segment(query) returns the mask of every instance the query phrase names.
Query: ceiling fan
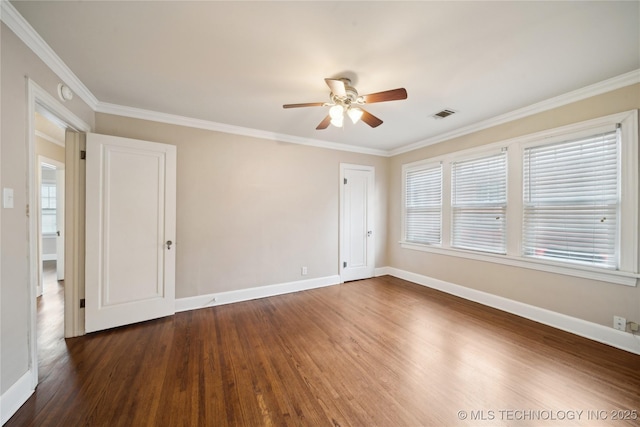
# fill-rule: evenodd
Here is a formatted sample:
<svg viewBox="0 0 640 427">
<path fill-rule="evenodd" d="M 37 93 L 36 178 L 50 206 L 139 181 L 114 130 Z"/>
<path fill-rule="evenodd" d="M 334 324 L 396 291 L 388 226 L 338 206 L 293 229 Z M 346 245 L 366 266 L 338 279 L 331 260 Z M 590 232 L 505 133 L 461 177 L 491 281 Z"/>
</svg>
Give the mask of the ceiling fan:
<svg viewBox="0 0 640 427">
<path fill-rule="evenodd" d="M 354 124 L 361 120 L 373 128 L 379 126 L 383 121 L 360 107 L 365 104 L 397 100 L 403 100 L 407 98 L 407 94 L 406 89 L 401 88 L 364 95 L 359 95 L 356 89 L 352 87 L 350 79 L 346 78 L 335 78 L 337 79 L 326 78 L 325 81 L 331 90 L 330 97 L 330 102 L 322 102 L 291 104 L 284 104 L 283 108 L 293 108 L 319 106 L 323 106 L 330 107 L 329 113 L 316 128 L 318 130 L 325 129 L 331 124 L 337 127 L 342 127 L 346 113 Z"/>
</svg>

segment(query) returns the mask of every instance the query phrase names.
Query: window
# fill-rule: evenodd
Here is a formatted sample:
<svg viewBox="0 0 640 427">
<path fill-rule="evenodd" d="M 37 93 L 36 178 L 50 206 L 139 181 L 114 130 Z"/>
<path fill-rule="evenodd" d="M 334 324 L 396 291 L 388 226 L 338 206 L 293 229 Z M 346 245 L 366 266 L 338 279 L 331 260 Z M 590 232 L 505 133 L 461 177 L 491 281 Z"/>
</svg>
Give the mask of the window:
<svg viewBox="0 0 640 427">
<path fill-rule="evenodd" d="M 403 166 L 403 224 L 401 246 L 404 248 L 509 265 L 634 286 L 640 277 L 640 235 L 638 109 L 604 117 L 443 155 Z"/>
<path fill-rule="evenodd" d="M 452 247 L 505 254 L 506 249 L 506 242 L 505 238 L 507 197 L 506 186 L 506 152 L 502 152 L 479 158 L 452 163 L 452 194 L 451 198 L 452 220 Z"/>
<path fill-rule="evenodd" d="M 619 131 L 615 128 L 606 132 L 594 134 L 572 140 L 526 148 L 524 152 L 524 188 L 523 255 L 542 259 L 561 260 L 614 269 L 618 268 L 617 251 L 617 237 L 619 209 L 618 160 Z"/>
<path fill-rule="evenodd" d="M 404 239 L 409 242 L 425 244 L 439 245 L 441 241 L 442 191 L 442 165 L 438 163 L 424 166 L 419 166 L 405 170 L 405 220 Z"/>
<path fill-rule="evenodd" d="M 54 234 L 57 232 L 56 213 L 56 184 L 47 183 L 43 183 L 41 187 L 41 201 L 42 223 L 42 234 Z"/>
</svg>

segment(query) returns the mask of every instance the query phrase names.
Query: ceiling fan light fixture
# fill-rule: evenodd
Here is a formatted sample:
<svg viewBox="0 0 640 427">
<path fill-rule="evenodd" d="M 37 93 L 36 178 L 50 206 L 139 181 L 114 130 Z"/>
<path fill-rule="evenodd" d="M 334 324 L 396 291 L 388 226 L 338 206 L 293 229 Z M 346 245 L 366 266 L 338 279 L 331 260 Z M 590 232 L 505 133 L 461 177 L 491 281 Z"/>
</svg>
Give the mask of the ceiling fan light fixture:
<svg viewBox="0 0 640 427">
<path fill-rule="evenodd" d="M 360 120 L 372 128 L 376 128 L 384 122 L 369 112 L 357 107 L 367 104 L 407 99 L 407 93 L 405 88 L 399 88 L 360 96 L 355 88 L 351 86 L 351 81 L 346 78 L 326 78 L 325 81 L 330 90 L 329 96 L 330 102 L 322 103 L 316 102 L 292 104 L 284 104 L 283 108 L 293 108 L 319 106 L 326 107 L 330 107 L 328 114 L 320 123 L 315 130 L 322 130 L 327 128 L 331 124 L 337 127 L 343 127 L 345 115 L 348 115 L 350 119 L 355 125 Z"/>
<path fill-rule="evenodd" d="M 338 116 L 331 119 L 331 124 L 335 126 L 340 128 L 343 127 L 344 120 L 344 116 L 342 115 Z"/>
<path fill-rule="evenodd" d="M 342 105 L 338 104 L 333 106 L 329 109 L 329 113 L 330 117 L 334 120 L 336 120 L 340 119 L 341 122 L 344 112 L 344 108 Z"/>
<path fill-rule="evenodd" d="M 350 107 L 347 111 L 347 113 L 349 117 L 354 124 L 358 122 L 362 116 L 363 114 L 363 110 L 359 108 L 355 107 Z"/>
</svg>

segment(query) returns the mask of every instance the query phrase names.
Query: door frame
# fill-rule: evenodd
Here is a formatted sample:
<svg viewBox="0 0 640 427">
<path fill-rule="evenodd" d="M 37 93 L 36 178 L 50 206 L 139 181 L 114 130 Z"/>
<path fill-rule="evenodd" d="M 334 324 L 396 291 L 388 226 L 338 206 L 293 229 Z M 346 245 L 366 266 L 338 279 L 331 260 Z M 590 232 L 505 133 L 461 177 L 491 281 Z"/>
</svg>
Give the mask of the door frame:
<svg viewBox="0 0 640 427">
<path fill-rule="evenodd" d="M 373 263 L 373 269 L 375 272 L 375 230 L 373 230 L 373 224 L 375 220 L 373 213 L 374 204 L 373 199 L 375 195 L 375 166 L 352 164 L 344 163 L 340 163 L 340 178 L 339 183 L 340 187 L 339 198 L 339 257 L 338 261 L 339 265 L 339 272 L 341 283 L 344 283 L 344 278 L 343 255 L 345 251 L 345 241 L 346 237 L 344 233 L 345 227 L 344 196 L 345 198 L 344 186 L 345 172 L 348 170 L 357 170 L 371 172 L 372 185 L 367 196 L 367 217 L 370 222 L 369 227 L 374 232 L 368 237 L 367 252 L 367 259 Z"/>
<path fill-rule="evenodd" d="M 91 130 L 90 126 L 64 106 L 53 96 L 28 77 L 26 77 L 27 95 L 27 118 L 26 122 L 28 187 L 28 245 L 29 249 L 28 256 L 29 272 L 28 289 L 30 312 L 28 329 L 29 333 L 29 371 L 31 375 L 31 384 L 34 389 L 38 383 L 37 330 L 37 303 L 38 267 L 37 263 L 39 246 L 38 241 L 38 215 L 34 207 L 38 206 L 36 178 L 34 169 L 36 164 L 35 145 L 35 111 L 45 112 L 50 119 L 58 121 L 69 129 L 83 132 L 87 132 Z M 78 319 L 79 306 L 75 304 L 68 304 L 70 297 L 78 293 L 77 283 L 69 283 L 65 280 L 65 300 L 64 309 L 65 337 L 81 335 L 77 329 L 75 320 Z M 65 195 L 70 195 L 75 184 L 66 179 L 65 186 Z M 67 216 L 74 214 L 71 210 L 65 209 Z M 77 223 L 78 218 L 70 217 L 73 224 Z M 70 165 L 65 165 L 67 172 Z M 67 197 L 67 204 L 71 198 L 71 197 Z M 67 233 L 75 231 L 67 229 Z"/>
</svg>

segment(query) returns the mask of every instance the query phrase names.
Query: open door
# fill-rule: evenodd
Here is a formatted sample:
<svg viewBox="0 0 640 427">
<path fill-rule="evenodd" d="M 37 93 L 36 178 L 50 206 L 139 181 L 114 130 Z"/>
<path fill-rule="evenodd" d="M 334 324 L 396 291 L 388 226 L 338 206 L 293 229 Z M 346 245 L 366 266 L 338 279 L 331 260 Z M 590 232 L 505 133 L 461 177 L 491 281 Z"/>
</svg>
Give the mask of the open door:
<svg viewBox="0 0 640 427">
<path fill-rule="evenodd" d="M 86 223 L 85 330 L 91 332 L 175 314 L 175 272 L 176 146 L 88 133 L 87 137 L 86 170 Z"/>
</svg>

